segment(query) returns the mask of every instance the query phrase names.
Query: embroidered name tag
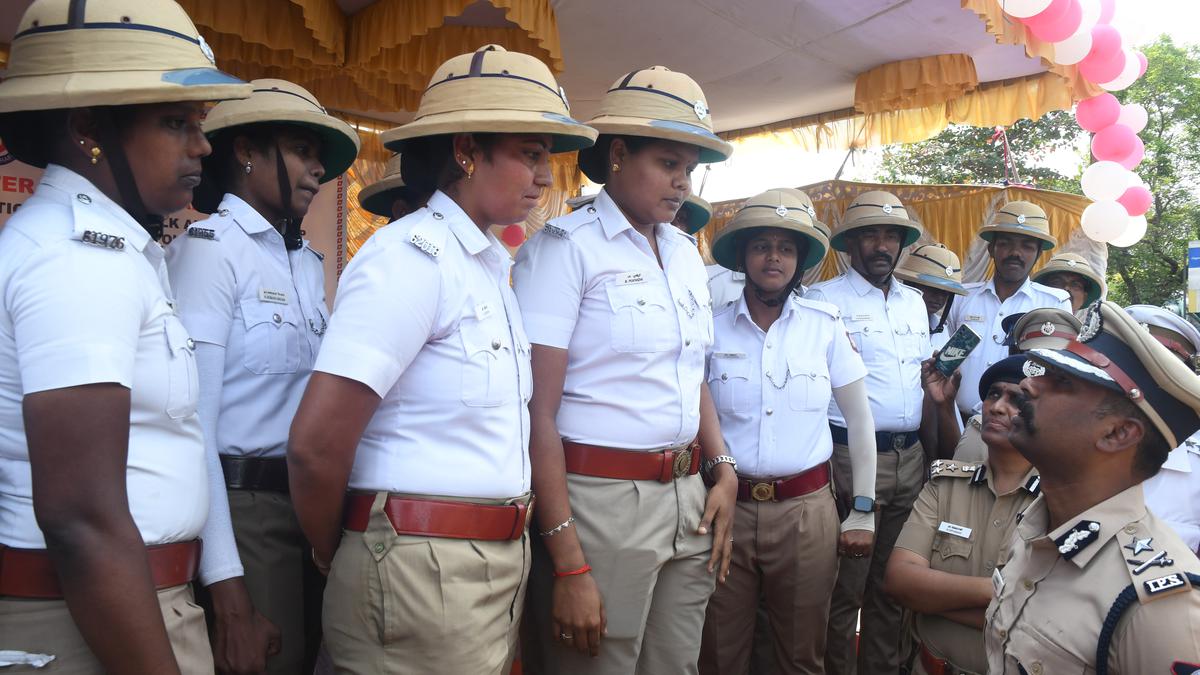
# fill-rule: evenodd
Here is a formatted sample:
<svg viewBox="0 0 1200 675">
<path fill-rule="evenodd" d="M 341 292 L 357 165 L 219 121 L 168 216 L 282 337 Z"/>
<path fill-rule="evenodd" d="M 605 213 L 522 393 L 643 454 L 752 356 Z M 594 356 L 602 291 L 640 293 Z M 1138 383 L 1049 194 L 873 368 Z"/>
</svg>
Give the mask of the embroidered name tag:
<svg viewBox="0 0 1200 675">
<path fill-rule="evenodd" d="M 985 319 L 980 315 L 968 315 L 965 317 L 965 321 L 972 322 L 981 322 Z"/>
<path fill-rule="evenodd" d="M 992 582 L 994 595 L 998 597 L 1004 587 L 1004 580 L 999 568 L 994 568 L 992 575 Z"/>
<path fill-rule="evenodd" d="M 949 521 L 942 521 L 938 528 L 939 532 L 944 533 L 963 538 L 969 539 L 973 528 L 966 527 L 948 522 Z"/>
<path fill-rule="evenodd" d="M 744 359 L 748 357 L 745 353 L 731 352 L 718 352 L 714 351 L 712 355 L 716 358 L 739 359 Z"/>
<path fill-rule="evenodd" d="M 258 292 L 258 299 L 262 302 L 281 304 L 285 305 L 289 303 L 288 294 L 283 291 L 260 288 Z"/>
<path fill-rule="evenodd" d="M 617 285 L 622 286 L 646 283 L 646 279 L 644 273 L 640 272 L 628 272 L 618 276 L 616 281 Z"/>
<path fill-rule="evenodd" d="M 872 314 L 855 314 L 851 317 L 853 321 L 868 321 L 873 319 Z"/>
<path fill-rule="evenodd" d="M 474 309 L 475 317 L 478 321 L 482 321 L 491 317 L 495 313 L 490 303 L 484 302 L 476 305 Z"/>
</svg>

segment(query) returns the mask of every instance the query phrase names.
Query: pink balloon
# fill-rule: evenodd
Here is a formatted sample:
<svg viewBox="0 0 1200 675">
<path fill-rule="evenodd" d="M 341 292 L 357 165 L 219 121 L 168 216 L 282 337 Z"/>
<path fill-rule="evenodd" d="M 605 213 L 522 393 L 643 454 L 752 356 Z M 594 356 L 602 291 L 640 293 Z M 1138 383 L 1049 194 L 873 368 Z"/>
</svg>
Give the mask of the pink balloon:
<svg viewBox="0 0 1200 675">
<path fill-rule="evenodd" d="M 1057 1 L 1040 14 L 1024 21 L 1030 32 L 1037 38 L 1045 42 L 1057 42 L 1072 36 L 1081 24 L 1083 10 L 1078 0 L 1066 0 L 1064 9 L 1056 14 L 1051 15 L 1052 10 L 1056 10 Z"/>
<path fill-rule="evenodd" d="M 1142 77 L 1145 73 L 1147 69 L 1148 65 L 1148 60 L 1144 53 L 1140 51 L 1135 51 L 1134 53 L 1137 58 L 1139 62 L 1139 73 L 1138 78 Z"/>
<path fill-rule="evenodd" d="M 1097 58 L 1102 60 L 1111 57 L 1121 51 L 1123 44 L 1121 36 L 1117 29 L 1104 23 L 1100 23 L 1092 28 L 1093 47 L 1086 58 Z"/>
<path fill-rule="evenodd" d="M 1148 210 L 1152 201 L 1152 196 L 1149 190 L 1145 186 L 1137 186 L 1128 188 L 1116 201 L 1123 205 L 1130 216 L 1137 216 L 1145 214 Z"/>
<path fill-rule="evenodd" d="M 1115 15 L 1116 0 L 1100 0 L 1101 9 L 1098 24 L 1109 24 Z"/>
<path fill-rule="evenodd" d="M 519 224 L 513 224 L 504 228 L 502 232 L 501 238 L 504 243 L 510 247 L 516 247 L 520 245 L 524 242 L 526 237 L 524 227 Z"/>
<path fill-rule="evenodd" d="M 1123 49 L 1110 57 L 1088 55 L 1078 65 L 1078 73 L 1089 81 L 1098 84 L 1110 82 L 1120 76 L 1125 67 L 1126 58 Z"/>
<path fill-rule="evenodd" d="M 1118 124 L 1113 124 L 1096 133 L 1092 141 L 1092 154 L 1099 160 L 1119 161 L 1128 156 L 1135 149 L 1137 136 L 1130 128 Z"/>
<path fill-rule="evenodd" d="M 1121 111 L 1121 105 L 1115 96 L 1109 93 L 1104 93 L 1079 102 L 1076 112 L 1077 121 L 1080 127 L 1087 131 L 1095 133 L 1116 123 Z"/>
<path fill-rule="evenodd" d="M 1137 167 L 1144 158 L 1145 152 L 1144 142 L 1140 138 L 1135 135 L 1134 140 L 1134 147 L 1130 154 L 1118 161 L 1123 167 L 1131 171 Z"/>
</svg>

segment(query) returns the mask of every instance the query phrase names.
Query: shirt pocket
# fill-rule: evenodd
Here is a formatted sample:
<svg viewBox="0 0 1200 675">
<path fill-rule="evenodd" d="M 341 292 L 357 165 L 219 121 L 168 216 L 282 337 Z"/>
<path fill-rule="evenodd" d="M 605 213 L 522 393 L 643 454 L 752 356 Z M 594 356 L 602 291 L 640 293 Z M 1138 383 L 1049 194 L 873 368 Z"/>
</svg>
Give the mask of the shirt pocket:
<svg viewBox="0 0 1200 675">
<path fill-rule="evenodd" d="M 612 314 L 610 321 L 611 345 L 613 351 L 631 353 L 660 352 L 669 349 L 679 331 L 667 291 L 661 285 L 647 282 L 642 284 L 620 285 L 609 285 L 606 290 Z"/>
<path fill-rule="evenodd" d="M 787 383 L 789 404 L 792 410 L 807 411 L 827 410 L 831 396 L 831 386 L 829 374 L 825 368 L 819 368 L 811 363 L 805 363 L 805 359 L 798 354 L 790 354 L 787 360 Z"/>
<path fill-rule="evenodd" d="M 928 340 L 928 325 L 902 324 L 894 329 L 896 336 L 896 345 L 902 350 L 900 357 L 903 361 L 914 362 L 919 362 L 929 357 Z"/>
<path fill-rule="evenodd" d="M 933 542 L 933 551 L 940 555 L 941 560 L 946 561 L 957 558 L 960 562 L 969 559 L 973 548 L 973 543 L 970 539 L 942 532 L 936 532 Z"/>
<path fill-rule="evenodd" d="M 174 316 L 167 316 L 164 321 L 164 330 L 168 353 L 168 382 L 165 412 L 171 419 L 183 419 L 195 414 L 197 408 L 199 384 L 194 352 L 194 344 L 183 325 Z"/>
<path fill-rule="evenodd" d="M 710 392 L 718 412 L 725 413 L 745 412 L 749 407 L 749 392 L 750 382 L 749 378 L 750 364 L 747 355 L 743 353 L 719 352 L 713 354 L 710 359 L 708 380 Z"/>
<path fill-rule="evenodd" d="M 255 299 L 247 299 L 240 304 L 245 328 L 243 366 L 255 374 L 276 374 L 295 373 L 300 368 L 300 351 L 301 329 L 296 320 L 289 312 L 290 306 L 273 303 L 265 303 Z"/>
<path fill-rule="evenodd" d="M 502 322 L 492 321 L 482 321 L 468 317 L 459 324 L 459 334 L 464 353 L 462 364 L 461 401 L 469 407 L 495 407 L 512 400 L 518 392 L 517 384 L 514 380 L 513 350 L 506 326 L 502 329 Z"/>
</svg>

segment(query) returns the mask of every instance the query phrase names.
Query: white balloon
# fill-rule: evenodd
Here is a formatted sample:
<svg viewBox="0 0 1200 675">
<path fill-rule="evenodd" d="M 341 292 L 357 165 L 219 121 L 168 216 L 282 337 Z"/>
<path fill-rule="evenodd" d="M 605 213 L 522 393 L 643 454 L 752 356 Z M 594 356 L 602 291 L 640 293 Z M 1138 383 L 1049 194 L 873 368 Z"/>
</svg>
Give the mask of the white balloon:
<svg viewBox="0 0 1200 675">
<path fill-rule="evenodd" d="M 1081 219 L 1082 229 L 1087 236 L 1093 240 L 1102 243 L 1107 243 L 1123 234 L 1130 218 L 1124 207 L 1116 201 L 1098 201 L 1088 206 L 1084 211 Z"/>
<path fill-rule="evenodd" d="M 1148 223 L 1144 215 L 1130 217 L 1124 232 L 1117 237 L 1108 242 L 1110 245 L 1125 248 L 1133 245 L 1139 242 L 1144 236 L 1146 232 Z"/>
<path fill-rule="evenodd" d="M 1145 108 L 1140 104 L 1134 103 L 1123 104 L 1116 124 L 1122 124 L 1128 127 L 1136 133 L 1140 133 L 1146 126 L 1148 122 L 1148 114 Z"/>
<path fill-rule="evenodd" d="M 1130 49 L 1125 49 L 1125 64 L 1123 69 L 1119 75 L 1113 80 L 1109 82 L 1099 84 L 1102 88 L 1108 91 L 1119 91 L 1125 89 L 1138 79 L 1140 68 L 1140 62 L 1135 54 Z"/>
<path fill-rule="evenodd" d="M 1052 0 L 999 0 L 999 4 L 1004 12 L 1015 18 L 1029 18 L 1043 11 L 1051 4 Z"/>
<path fill-rule="evenodd" d="M 1098 22 L 1102 9 L 1101 0 L 1080 0 L 1080 4 L 1082 9 L 1082 14 L 1080 26 L 1076 33 L 1084 32 L 1090 34 L 1091 30 Z"/>
<path fill-rule="evenodd" d="M 1085 169 L 1081 178 L 1081 187 L 1086 196 L 1096 202 L 1114 201 L 1120 197 L 1128 188 L 1130 184 L 1129 171 L 1120 164 L 1112 161 L 1099 161 L 1092 164 Z"/>
<path fill-rule="evenodd" d="M 1070 65 L 1079 63 L 1087 56 L 1092 47 L 1092 38 L 1090 29 L 1075 34 L 1053 45 L 1053 61 L 1060 65 Z"/>
</svg>

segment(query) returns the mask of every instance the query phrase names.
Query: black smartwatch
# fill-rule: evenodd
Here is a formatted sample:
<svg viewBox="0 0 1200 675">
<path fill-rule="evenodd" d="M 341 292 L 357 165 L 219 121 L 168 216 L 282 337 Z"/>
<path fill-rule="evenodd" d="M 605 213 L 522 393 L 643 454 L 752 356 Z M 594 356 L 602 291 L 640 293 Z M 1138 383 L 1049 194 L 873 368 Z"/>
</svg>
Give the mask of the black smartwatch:
<svg viewBox="0 0 1200 675">
<path fill-rule="evenodd" d="M 876 500 L 862 495 L 854 497 L 852 504 L 852 510 L 865 513 L 873 513 Z"/>
</svg>

